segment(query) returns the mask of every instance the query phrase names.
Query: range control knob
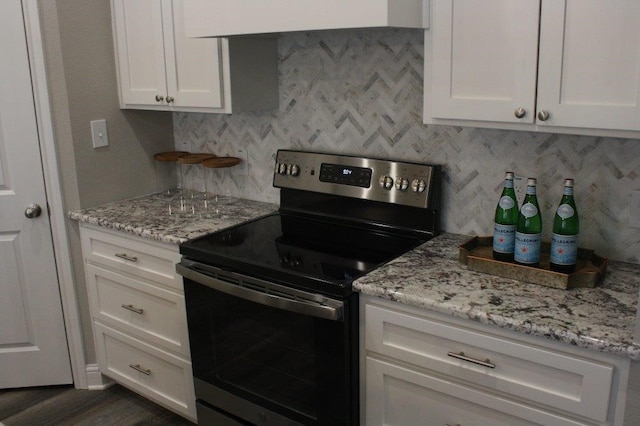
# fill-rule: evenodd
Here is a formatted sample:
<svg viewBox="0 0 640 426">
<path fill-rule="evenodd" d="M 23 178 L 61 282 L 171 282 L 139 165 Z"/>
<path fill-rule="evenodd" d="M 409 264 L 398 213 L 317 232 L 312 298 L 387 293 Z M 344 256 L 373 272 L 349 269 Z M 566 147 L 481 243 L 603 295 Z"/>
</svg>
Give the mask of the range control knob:
<svg viewBox="0 0 640 426">
<path fill-rule="evenodd" d="M 407 190 L 409 186 L 409 180 L 405 178 L 397 178 L 396 181 L 395 185 L 396 189 L 403 192 Z"/>
<path fill-rule="evenodd" d="M 283 175 L 287 174 L 287 165 L 284 163 L 279 163 L 277 169 L 277 173 L 281 175 Z"/>
<path fill-rule="evenodd" d="M 289 174 L 293 176 L 298 176 L 300 172 L 300 169 L 298 165 L 294 164 L 290 166 L 289 170 Z"/>
<path fill-rule="evenodd" d="M 393 178 L 387 175 L 384 175 L 380 177 L 379 182 L 380 187 L 386 190 L 390 190 L 393 186 Z"/>
<path fill-rule="evenodd" d="M 411 188 L 413 192 L 417 193 L 421 193 L 425 191 L 426 187 L 426 183 L 424 180 L 420 179 L 413 179 L 411 183 Z"/>
</svg>

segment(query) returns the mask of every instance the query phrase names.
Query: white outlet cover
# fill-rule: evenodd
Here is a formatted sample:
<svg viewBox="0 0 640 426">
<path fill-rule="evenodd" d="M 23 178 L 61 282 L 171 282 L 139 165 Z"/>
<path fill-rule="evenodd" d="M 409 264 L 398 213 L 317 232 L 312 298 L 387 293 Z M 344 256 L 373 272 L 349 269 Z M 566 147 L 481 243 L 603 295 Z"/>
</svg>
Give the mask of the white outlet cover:
<svg viewBox="0 0 640 426">
<path fill-rule="evenodd" d="M 240 158 L 242 161 L 237 165 L 232 168 L 233 172 L 236 176 L 248 176 L 248 148 L 238 148 L 236 151 L 236 157 Z"/>
<path fill-rule="evenodd" d="M 640 190 L 633 190 L 631 197 L 631 201 L 629 213 L 629 226 L 631 227 L 640 229 Z"/>
</svg>

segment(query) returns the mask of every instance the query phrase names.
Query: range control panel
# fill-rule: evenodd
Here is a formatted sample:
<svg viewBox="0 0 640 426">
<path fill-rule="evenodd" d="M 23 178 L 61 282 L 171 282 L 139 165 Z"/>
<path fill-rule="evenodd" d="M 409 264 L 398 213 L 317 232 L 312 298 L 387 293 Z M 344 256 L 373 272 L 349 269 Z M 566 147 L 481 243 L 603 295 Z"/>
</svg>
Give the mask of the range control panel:
<svg viewBox="0 0 640 426">
<path fill-rule="evenodd" d="M 416 207 L 431 208 L 431 201 L 435 196 L 439 180 L 440 166 L 435 165 L 343 155 L 287 150 L 279 150 L 277 154 L 273 183 L 275 187 L 295 189 L 411 206 Z"/>
</svg>

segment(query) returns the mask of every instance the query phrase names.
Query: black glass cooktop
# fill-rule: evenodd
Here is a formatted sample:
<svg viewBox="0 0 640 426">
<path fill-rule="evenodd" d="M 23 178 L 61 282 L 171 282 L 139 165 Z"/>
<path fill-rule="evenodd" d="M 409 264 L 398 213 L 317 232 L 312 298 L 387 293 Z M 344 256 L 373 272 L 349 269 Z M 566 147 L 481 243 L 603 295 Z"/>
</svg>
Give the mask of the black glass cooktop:
<svg viewBox="0 0 640 426">
<path fill-rule="evenodd" d="M 425 241 L 424 237 L 400 235 L 350 223 L 344 223 L 296 214 L 276 213 L 183 243 L 179 252 L 189 259 L 259 278 L 330 295 L 345 296 L 350 295 L 352 281 Z"/>
</svg>

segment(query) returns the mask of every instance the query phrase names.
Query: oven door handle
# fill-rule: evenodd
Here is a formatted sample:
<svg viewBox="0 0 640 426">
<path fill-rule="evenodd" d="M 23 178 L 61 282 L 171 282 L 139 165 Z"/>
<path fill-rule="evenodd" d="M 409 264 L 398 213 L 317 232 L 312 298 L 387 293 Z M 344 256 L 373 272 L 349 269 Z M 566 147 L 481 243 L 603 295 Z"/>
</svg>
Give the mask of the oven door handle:
<svg viewBox="0 0 640 426">
<path fill-rule="evenodd" d="M 190 267 L 178 262 L 175 269 L 180 275 L 197 283 L 227 294 L 236 297 L 263 305 L 308 316 L 335 321 L 343 321 L 344 305 L 341 301 L 320 297 L 321 301 L 310 300 L 314 298 L 318 299 L 317 295 L 294 289 L 290 289 L 276 284 L 272 284 L 233 273 L 234 278 L 243 277 L 248 284 L 259 283 L 260 290 L 227 282 L 221 279 L 193 269 L 194 262 Z M 262 290 L 262 288 L 278 288 L 273 294 Z M 311 296 L 305 300 L 304 295 Z"/>
</svg>

